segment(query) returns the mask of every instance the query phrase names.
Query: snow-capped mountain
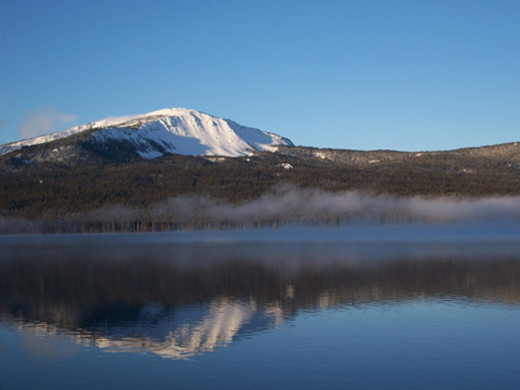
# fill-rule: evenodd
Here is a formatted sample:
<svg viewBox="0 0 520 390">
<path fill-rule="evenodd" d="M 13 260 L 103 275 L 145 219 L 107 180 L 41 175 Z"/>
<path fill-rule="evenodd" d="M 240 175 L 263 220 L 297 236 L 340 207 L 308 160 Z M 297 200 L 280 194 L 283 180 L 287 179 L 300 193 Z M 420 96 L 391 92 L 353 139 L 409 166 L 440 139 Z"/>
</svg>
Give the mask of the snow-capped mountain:
<svg viewBox="0 0 520 390">
<path fill-rule="evenodd" d="M 277 146 L 293 146 L 291 141 L 276 134 L 240 125 L 230 120 L 216 117 L 192 109 L 178 108 L 171 108 L 140 115 L 112 118 L 86 124 L 51 134 L 0 146 L 0 155 L 29 146 L 47 143 L 81 133 L 86 133 L 86 141 L 101 144 L 114 141 L 119 142 L 130 143 L 141 157 L 152 159 L 165 154 L 174 153 L 184 155 L 228 156 L 233 157 L 249 155 L 257 151 L 275 151 Z"/>
</svg>

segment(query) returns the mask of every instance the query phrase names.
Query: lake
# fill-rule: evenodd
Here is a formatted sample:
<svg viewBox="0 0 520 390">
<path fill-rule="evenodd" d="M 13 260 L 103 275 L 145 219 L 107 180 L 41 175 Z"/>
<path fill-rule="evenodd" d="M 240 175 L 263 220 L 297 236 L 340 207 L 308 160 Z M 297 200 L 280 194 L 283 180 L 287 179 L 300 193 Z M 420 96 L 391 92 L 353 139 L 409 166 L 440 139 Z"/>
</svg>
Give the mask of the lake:
<svg viewBox="0 0 520 390">
<path fill-rule="evenodd" d="M 520 380 L 520 230 L 517 224 L 493 225 L 440 225 L 354 226 L 342 228 L 295 228 L 217 232 L 184 232 L 136 234 L 50 235 L 0 236 L 0 390 L 34 388 L 43 389 L 68 388 L 139 389 L 143 388 L 286 389 L 344 388 L 367 389 L 516 389 Z"/>
</svg>

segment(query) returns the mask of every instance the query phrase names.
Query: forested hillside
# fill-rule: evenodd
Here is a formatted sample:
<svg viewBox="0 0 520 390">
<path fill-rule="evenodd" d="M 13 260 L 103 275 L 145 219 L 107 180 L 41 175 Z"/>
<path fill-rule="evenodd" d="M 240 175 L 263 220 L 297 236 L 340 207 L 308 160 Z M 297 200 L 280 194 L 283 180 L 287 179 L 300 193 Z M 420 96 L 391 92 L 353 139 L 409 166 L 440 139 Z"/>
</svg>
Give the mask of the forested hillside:
<svg viewBox="0 0 520 390">
<path fill-rule="evenodd" d="M 73 217 L 109 206 L 116 206 L 144 210 L 156 204 L 178 196 L 194 194 L 237 204 L 244 201 L 257 198 L 281 183 L 289 183 L 299 188 L 313 188 L 334 193 L 355 190 L 370 194 L 385 194 L 399 197 L 420 196 L 480 197 L 495 195 L 520 195 L 520 145 L 514 143 L 501 145 L 441 152 L 433 152 L 355 151 L 298 147 L 280 147 L 277 152 L 260 152 L 248 157 L 220 157 L 167 155 L 153 160 L 147 160 L 133 154 L 130 149 L 126 154 L 122 145 L 110 150 L 99 150 L 83 145 L 81 154 L 75 153 L 75 158 L 42 158 L 46 153 L 52 157 L 52 150 L 67 150 L 64 144 L 34 146 L 0 157 L 0 211 L 4 218 L 21 217 L 31 220 L 57 220 L 68 216 Z"/>
</svg>

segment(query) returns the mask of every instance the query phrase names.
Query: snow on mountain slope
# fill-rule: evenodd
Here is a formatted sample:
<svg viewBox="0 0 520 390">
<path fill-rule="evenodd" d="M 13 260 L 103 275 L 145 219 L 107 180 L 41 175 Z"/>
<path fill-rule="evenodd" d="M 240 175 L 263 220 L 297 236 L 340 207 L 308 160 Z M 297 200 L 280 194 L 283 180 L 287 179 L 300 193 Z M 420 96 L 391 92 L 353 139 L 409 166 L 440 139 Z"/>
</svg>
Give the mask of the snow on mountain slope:
<svg viewBox="0 0 520 390">
<path fill-rule="evenodd" d="M 102 143 L 109 141 L 127 141 L 134 145 L 138 154 L 142 157 L 152 159 L 167 153 L 175 153 L 185 155 L 211 155 L 235 157 L 252 154 L 255 150 L 262 151 L 274 151 L 278 145 L 293 146 L 291 141 L 276 134 L 242 126 L 232 121 L 216 117 L 193 110 L 182 108 L 172 108 L 152 112 L 147 114 L 115 118 L 111 118 L 74 127 L 64 131 L 0 146 L 0 155 L 28 146 L 46 143 L 89 130 L 94 130 L 87 140 Z"/>
</svg>

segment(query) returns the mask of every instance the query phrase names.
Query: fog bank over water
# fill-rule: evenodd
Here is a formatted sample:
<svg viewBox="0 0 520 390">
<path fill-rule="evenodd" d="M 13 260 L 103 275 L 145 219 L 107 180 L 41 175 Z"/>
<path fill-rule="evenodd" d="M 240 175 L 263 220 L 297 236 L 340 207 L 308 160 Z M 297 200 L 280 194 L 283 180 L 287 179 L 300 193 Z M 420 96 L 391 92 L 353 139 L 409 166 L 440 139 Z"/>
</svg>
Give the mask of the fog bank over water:
<svg viewBox="0 0 520 390">
<path fill-rule="evenodd" d="M 316 189 L 303 189 L 290 185 L 279 185 L 269 192 L 255 199 L 236 204 L 198 195 L 183 195 L 143 208 L 133 208 L 119 205 L 103 207 L 93 211 L 50 219 L 28 220 L 18 217 L 0 217 L 0 233 L 7 234 L 23 233 L 128 232 L 211 229 L 216 230 L 290 226 L 335 226 L 363 224 L 421 223 L 431 224 L 520 222 L 520 196 L 471 198 L 465 197 L 400 197 L 370 194 L 354 191 L 332 193 Z"/>
<path fill-rule="evenodd" d="M 520 220 L 520 197 L 496 197 L 474 198 L 444 197 L 433 198 L 417 197 L 395 197 L 383 195 L 372 195 L 355 191 L 333 193 L 314 189 L 303 189 L 288 185 L 276 187 L 273 191 L 253 200 L 237 204 L 225 203 L 205 197 L 185 196 L 173 198 L 162 204 L 155 205 L 149 213 L 154 220 L 169 216 L 175 217 L 182 221 L 206 218 L 213 221 L 248 222 L 271 220 L 294 223 L 325 222 L 335 220 L 339 222 L 359 221 L 370 222 L 400 221 L 417 222 L 438 222 L 442 223 Z M 128 210 L 117 210 L 116 212 L 127 212 Z"/>
</svg>

